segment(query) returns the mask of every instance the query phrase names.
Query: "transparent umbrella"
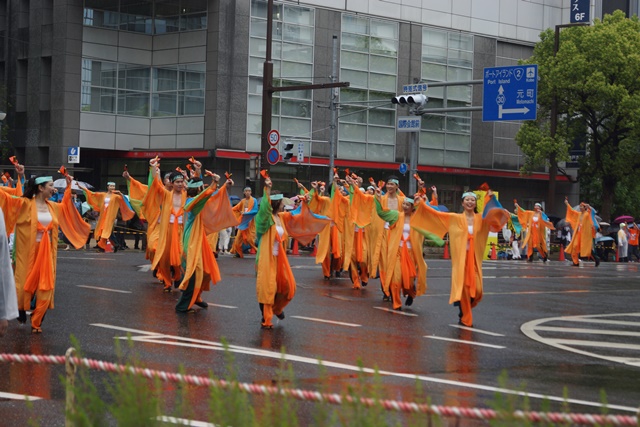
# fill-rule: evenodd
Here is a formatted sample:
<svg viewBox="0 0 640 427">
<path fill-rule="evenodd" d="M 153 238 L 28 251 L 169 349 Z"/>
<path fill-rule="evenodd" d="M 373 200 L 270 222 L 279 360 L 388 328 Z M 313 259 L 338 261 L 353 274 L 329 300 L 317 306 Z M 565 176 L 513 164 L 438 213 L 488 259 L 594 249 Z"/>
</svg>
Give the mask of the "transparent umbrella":
<svg viewBox="0 0 640 427">
<path fill-rule="evenodd" d="M 81 186 L 89 189 L 93 189 L 94 187 L 86 182 L 73 180 L 71 186 L 72 190 L 80 191 L 82 190 Z M 65 189 L 67 185 L 66 183 L 66 179 L 65 178 L 61 178 L 59 179 L 54 181 L 54 187 L 60 189 Z"/>
</svg>

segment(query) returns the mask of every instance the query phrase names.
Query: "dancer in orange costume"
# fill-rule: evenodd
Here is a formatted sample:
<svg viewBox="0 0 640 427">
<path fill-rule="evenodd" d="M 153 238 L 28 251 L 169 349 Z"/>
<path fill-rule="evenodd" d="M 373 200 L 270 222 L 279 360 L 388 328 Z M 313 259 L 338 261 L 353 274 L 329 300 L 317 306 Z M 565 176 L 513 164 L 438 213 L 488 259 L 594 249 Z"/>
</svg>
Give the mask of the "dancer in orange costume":
<svg viewBox="0 0 640 427">
<path fill-rule="evenodd" d="M 69 241 L 77 248 L 84 247 L 90 232 L 90 225 L 84 221 L 71 201 L 71 182 L 74 178 L 66 174 L 67 188 L 61 203 L 53 203 L 48 200 L 56 192 L 52 176 L 37 176 L 28 180 L 23 197 L 11 196 L 4 192 L 0 192 L 0 208 L 9 215 L 5 217 L 7 231 L 15 228 L 15 279 L 19 312 L 18 320 L 22 323 L 26 323 L 26 311 L 30 309 L 31 301 L 35 294 L 37 302 L 31 316 L 32 333 L 41 333 L 42 320 L 48 309 L 54 309 L 58 232 L 59 226 Z M 24 167 L 17 164 L 16 169 L 21 177 L 24 173 Z"/>
<path fill-rule="evenodd" d="M 517 201 L 514 200 L 518 218 L 518 222 L 524 227 L 526 227 L 526 235 L 521 244 L 523 247 L 527 245 L 527 261 L 532 263 L 533 257 L 533 250 L 537 249 L 544 263 L 548 261 L 548 251 L 546 242 L 547 230 L 555 230 L 553 224 L 542 210 L 542 205 L 539 203 L 535 203 L 533 211 L 525 210 L 518 205 Z"/>
<path fill-rule="evenodd" d="M 572 256 L 573 266 L 579 266 L 580 257 L 587 258 L 593 257 L 596 267 L 600 265 L 600 260 L 593 250 L 593 242 L 596 231 L 599 227 L 595 217 L 595 213 L 589 205 L 583 202 L 579 206 L 579 211 L 574 210 L 570 205 L 565 197 L 566 212 L 566 216 L 565 220 L 571 225 L 573 237 L 570 243 L 564 251 Z"/>
<path fill-rule="evenodd" d="M 234 211 L 242 214 L 242 222 L 238 225 L 236 234 L 233 245 L 230 251 L 233 254 L 237 257 L 243 258 L 243 245 L 249 245 L 253 250 L 257 249 L 255 242 L 256 242 L 256 231 L 254 218 L 258 210 L 258 204 L 256 199 L 252 195 L 252 191 L 250 187 L 246 187 L 243 192 L 244 197 L 233 209 Z"/>
<path fill-rule="evenodd" d="M 274 314 L 280 319 L 284 319 L 284 309 L 294 296 L 296 289 L 296 283 L 286 255 L 286 244 L 288 236 L 295 238 L 303 245 L 310 243 L 315 237 L 329 222 L 328 218 L 315 215 L 310 211 L 308 205 L 304 202 L 294 211 L 284 212 L 285 200 L 282 194 L 271 193 L 272 181 L 267 177 L 265 181 L 265 187 L 258 213 L 255 219 L 259 242 L 256 260 L 256 268 L 257 272 L 256 285 L 257 298 L 262 314 L 261 326 L 269 330 L 273 327 L 272 318 Z"/>
<path fill-rule="evenodd" d="M 88 204 L 96 211 L 100 212 L 100 216 L 94 232 L 94 237 L 98 245 L 102 250 L 106 250 L 106 242 L 110 238 L 116 253 L 119 245 L 115 240 L 113 236 L 113 228 L 119 211 L 124 222 L 134 217 L 134 212 L 127 204 L 123 196 L 120 192 L 115 190 L 116 186 L 114 182 L 107 182 L 107 192 L 92 192 L 87 188 L 81 186 Z"/>
<path fill-rule="evenodd" d="M 476 213 L 477 199 L 476 193 L 467 192 L 462 195 L 463 213 L 441 212 L 429 205 L 420 197 L 417 208 L 412 217 L 410 226 L 436 234 L 440 239 L 449 232 L 452 269 L 451 290 L 449 304 L 459 305 L 459 323 L 469 327 L 473 325 L 472 309 L 481 301 L 483 294 L 482 262 L 489 231 L 498 232 L 509 219 L 510 213 L 501 206 L 489 189 L 485 199 L 485 206 L 483 214 Z"/>
</svg>

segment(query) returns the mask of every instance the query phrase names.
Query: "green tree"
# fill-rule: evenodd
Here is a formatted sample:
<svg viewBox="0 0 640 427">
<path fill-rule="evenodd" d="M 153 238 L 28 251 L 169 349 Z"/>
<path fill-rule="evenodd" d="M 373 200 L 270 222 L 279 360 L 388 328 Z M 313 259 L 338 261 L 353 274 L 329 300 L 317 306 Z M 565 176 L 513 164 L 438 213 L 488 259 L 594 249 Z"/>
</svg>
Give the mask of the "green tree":
<svg viewBox="0 0 640 427">
<path fill-rule="evenodd" d="M 537 121 L 525 123 L 515 138 L 527 158 L 523 173 L 544 166 L 557 167 L 557 162 L 567 160 L 570 148 L 576 140 L 587 151 L 579 171 L 581 182 L 590 186 L 582 190 L 593 197 L 589 202 L 598 208 L 603 219 L 610 219 L 614 206 L 616 194 L 622 196 L 628 192 L 619 186 L 625 182 L 635 182 L 629 176 L 640 177 L 638 173 L 640 146 L 640 22 L 636 16 L 629 19 L 619 10 L 590 25 L 564 29 L 560 34 L 559 48 L 555 54 L 553 29 L 545 30 L 534 49 L 534 55 L 524 62 L 539 65 L 540 80 L 538 90 L 539 113 Z M 558 123 L 555 137 L 551 139 L 549 122 L 554 97 L 557 101 Z"/>
</svg>

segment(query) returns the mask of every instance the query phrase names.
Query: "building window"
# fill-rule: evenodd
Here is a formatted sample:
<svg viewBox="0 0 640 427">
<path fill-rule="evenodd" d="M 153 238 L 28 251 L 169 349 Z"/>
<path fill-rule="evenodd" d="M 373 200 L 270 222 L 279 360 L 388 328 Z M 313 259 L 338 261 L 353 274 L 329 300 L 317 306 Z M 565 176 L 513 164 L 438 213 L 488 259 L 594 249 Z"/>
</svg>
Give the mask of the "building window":
<svg viewBox="0 0 640 427">
<path fill-rule="evenodd" d="M 155 117 L 194 115 L 204 115 L 205 72 L 206 67 L 204 63 L 157 67 L 152 68 L 138 65 L 92 60 L 84 58 L 82 63 L 81 111 L 106 113 L 132 116 Z"/>
<path fill-rule="evenodd" d="M 272 58 L 274 65 L 273 86 L 295 86 L 313 83 L 313 56 L 315 12 L 312 8 L 275 3 L 273 14 L 273 27 Z M 249 61 L 249 83 L 247 129 L 247 151 L 257 152 L 261 151 L 261 120 L 263 63 L 266 55 L 267 2 L 263 0 L 252 0 L 251 7 Z M 311 134 L 312 106 L 312 90 L 284 91 L 274 93 L 271 128 L 278 130 L 282 137 L 296 137 L 309 138 Z"/>
<path fill-rule="evenodd" d="M 396 94 L 397 79 L 399 32 L 399 23 L 345 14 L 342 18 L 340 69 L 340 81 L 350 81 L 350 88 L 340 89 L 340 101 L 338 158 L 391 162 L 395 160 L 395 144 L 396 134 L 395 123 L 396 111 L 388 101 Z"/>
<path fill-rule="evenodd" d="M 455 167 L 470 167 L 471 112 L 456 112 L 447 114 L 439 113 L 426 114 L 422 116 L 422 130 L 420 134 L 420 164 Z M 450 82 L 471 80 L 473 67 L 473 36 L 451 31 L 442 31 L 423 27 L 422 36 L 422 58 L 421 77 L 423 82 L 446 81 Z M 472 98 L 472 85 L 428 88 L 428 108 L 443 108 L 470 107 Z"/>
<path fill-rule="evenodd" d="M 207 0 L 84 0 L 84 25 L 90 26 L 149 34 L 161 34 L 173 32 L 198 30 L 207 28 Z"/>
</svg>

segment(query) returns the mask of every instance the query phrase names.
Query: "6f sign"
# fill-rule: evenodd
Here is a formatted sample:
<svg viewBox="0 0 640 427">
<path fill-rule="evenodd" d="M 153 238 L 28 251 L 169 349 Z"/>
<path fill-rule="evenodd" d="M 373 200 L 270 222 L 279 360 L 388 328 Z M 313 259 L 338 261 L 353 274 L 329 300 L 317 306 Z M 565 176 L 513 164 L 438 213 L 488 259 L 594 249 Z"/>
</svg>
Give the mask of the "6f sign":
<svg viewBox="0 0 640 427">
<path fill-rule="evenodd" d="M 570 23 L 585 23 L 590 22 L 590 0 L 571 0 L 570 15 Z"/>
</svg>

